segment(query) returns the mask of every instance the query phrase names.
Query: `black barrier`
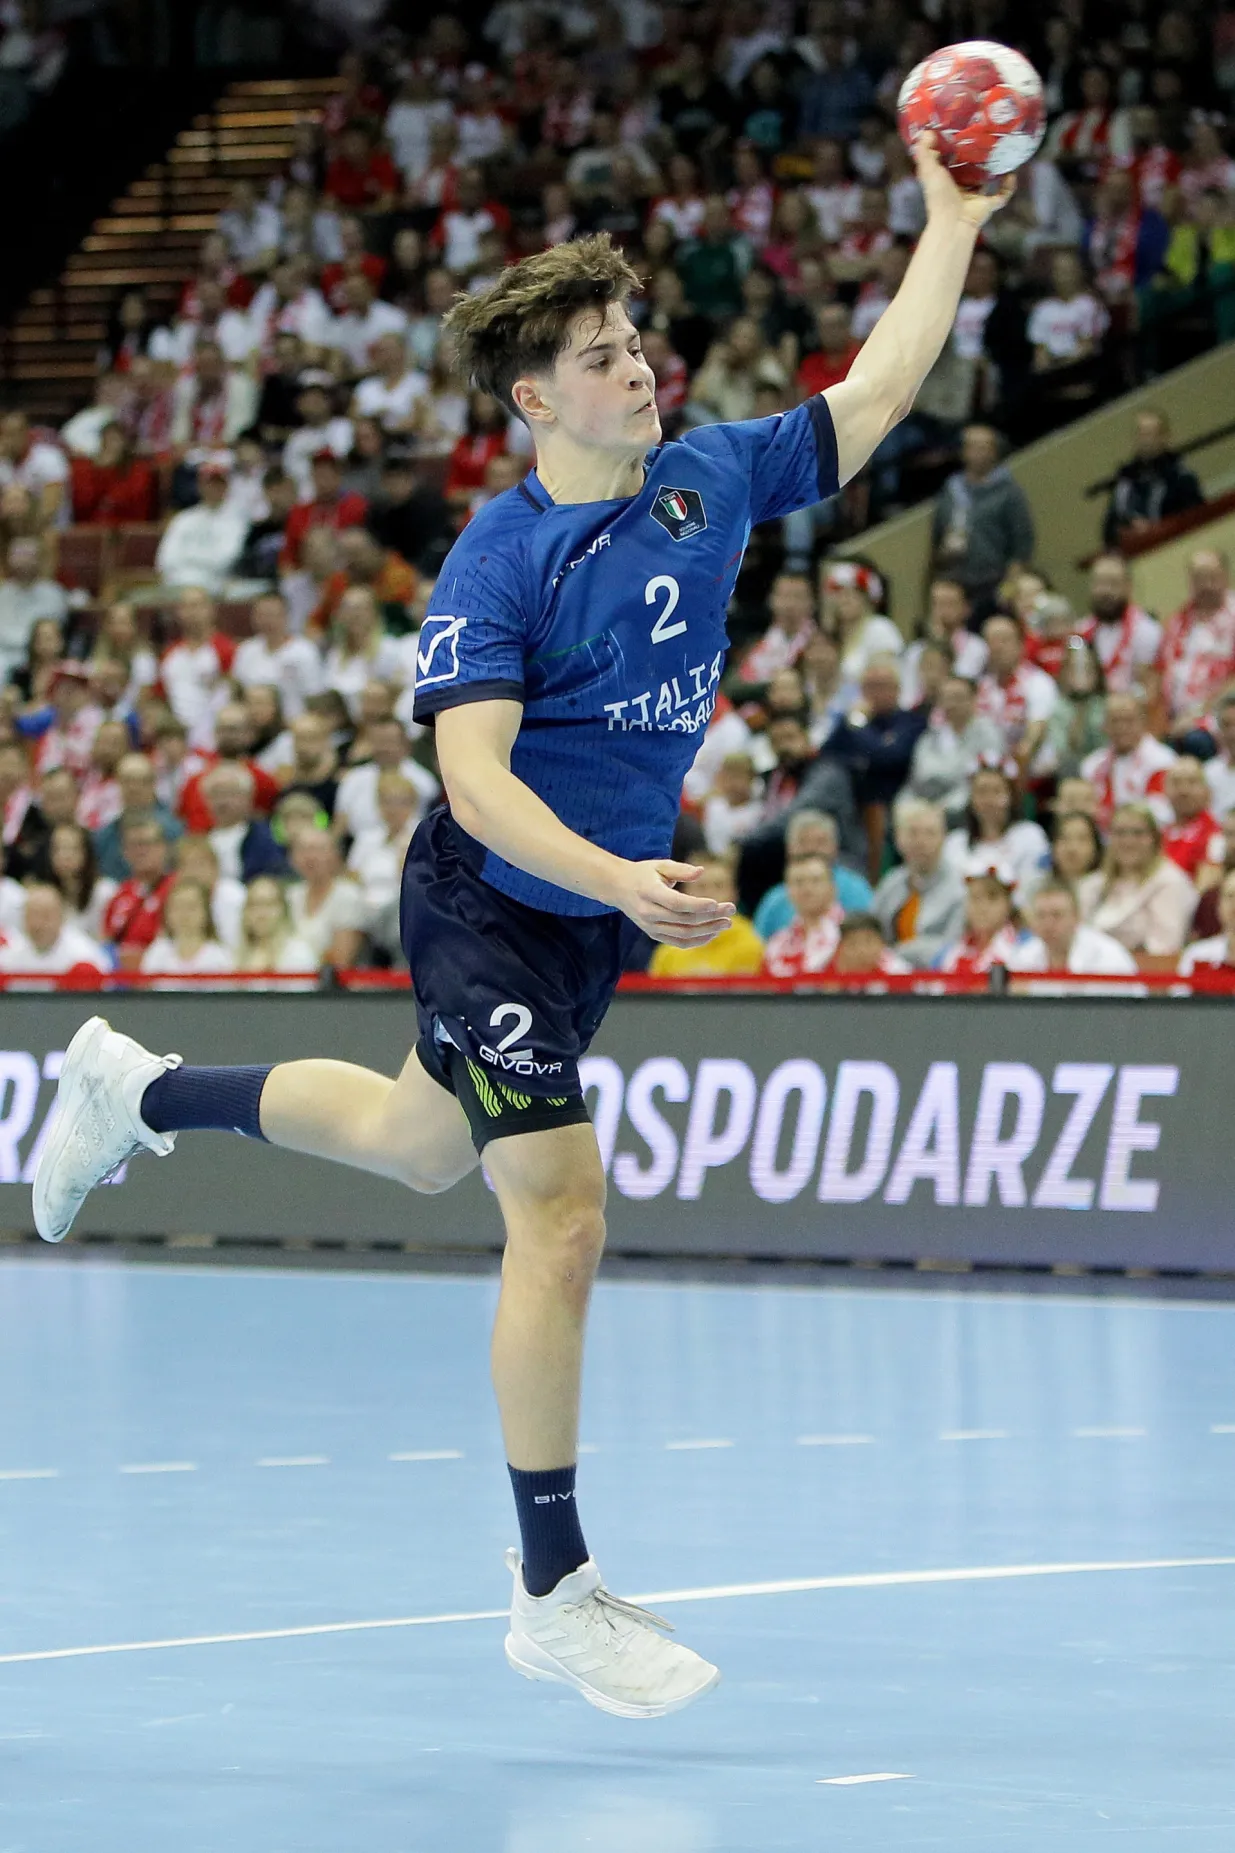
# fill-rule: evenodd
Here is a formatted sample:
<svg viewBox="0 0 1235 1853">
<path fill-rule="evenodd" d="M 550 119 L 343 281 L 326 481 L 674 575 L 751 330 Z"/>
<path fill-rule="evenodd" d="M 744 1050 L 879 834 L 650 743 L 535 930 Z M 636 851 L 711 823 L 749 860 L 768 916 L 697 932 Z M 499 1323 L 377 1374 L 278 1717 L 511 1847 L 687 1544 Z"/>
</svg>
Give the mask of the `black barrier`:
<svg viewBox="0 0 1235 1853">
<path fill-rule="evenodd" d="M 1235 1157 L 1229 1074 L 1235 1007 L 1216 1001 L 758 998 L 619 997 L 583 1070 L 609 1178 L 611 1246 L 622 1253 L 944 1260 L 1235 1270 Z M 387 1182 L 222 1135 L 185 1134 L 173 1159 L 135 1158 L 119 1182 L 95 1193 L 78 1222 L 83 1234 L 334 1239 L 448 1249 L 492 1247 L 501 1240 L 496 1209 L 479 1175 L 442 1197 L 421 1199 Z M 178 995 L 107 1000 L 111 1021 L 159 1050 L 177 1048 L 191 1063 L 267 1062 L 325 1052 L 395 1074 L 405 1057 L 415 1021 L 406 996 L 277 998 Z M 65 1042 L 89 1008 L 81 999 L 7 997 L 0 1009 L 0 1227 L 30 1230 L 29 1181 Z"/>
</svg>

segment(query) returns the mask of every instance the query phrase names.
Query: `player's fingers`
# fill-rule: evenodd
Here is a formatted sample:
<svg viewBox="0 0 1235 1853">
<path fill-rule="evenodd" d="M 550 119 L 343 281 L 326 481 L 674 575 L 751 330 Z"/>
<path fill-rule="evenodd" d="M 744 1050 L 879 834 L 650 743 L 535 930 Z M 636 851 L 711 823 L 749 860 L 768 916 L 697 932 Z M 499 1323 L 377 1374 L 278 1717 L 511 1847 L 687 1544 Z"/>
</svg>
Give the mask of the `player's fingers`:
<svg viewBox="0 0 1235 1853">
<path fill-rule="evenodd" d="M 729 929 L 729 921 L 707 923 L 697 926 L 667 925 L 652 931 L 651 936 L 661 942 L 685 949 L 706 945 Z"/>
<path fill-rule="evenodd" d="M 653 901 L 649 910 L 664 917 L 699 920 L 707 919 L 728 918 L 736 911 L 734 903 L 719 902 L 709 897 L 684 894 L 676 890 L 668 890 Z"/>
<path fill-rule="evenodd" d="M 993 214 L 1007 205 L 1014 195 L 1017 185 L 1017 177 L 1014 173 L 1005 176 L 996 194 L 991 197 L 990 212 Z"/>
<path fill-rule="evenodd" d="M 920 176 L 926 170 L 939 169 L 942 165 L 938 138 L 932 130 L 914 137 L 911 153 Z"/>
<path fill-rule="evenodd" d="M 690 865 L 669 860 L 661 860 L 654 864 L 656 871 L 666 883 L 671 884 L 681 881 L 694 881 L 704 872 L 701 865 Z"/>
</svg>

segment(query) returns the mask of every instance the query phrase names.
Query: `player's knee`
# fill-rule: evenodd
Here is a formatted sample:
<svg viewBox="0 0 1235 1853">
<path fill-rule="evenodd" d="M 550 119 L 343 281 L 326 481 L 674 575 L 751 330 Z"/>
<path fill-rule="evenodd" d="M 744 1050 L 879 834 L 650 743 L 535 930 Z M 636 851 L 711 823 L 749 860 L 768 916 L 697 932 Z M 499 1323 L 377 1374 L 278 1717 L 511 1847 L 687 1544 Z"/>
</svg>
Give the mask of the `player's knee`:
<svg viewBox="0 0 1235 1853">
<path fill-rule="evenodd" d="M 420 1150 L 395 1154 L 391 1174 L 395 1180 L 418 1194 L 425 1195 L 443 1194 L 454 1186 L 463 1174 L 457 1167 L 453 1168 L 433 1163 L 431 1154 Z"/>
<path fill-rule="evenodd" d="M 591 1288 L 605 1245 L 605 1220 L 601 1205 L 592 1202 L 567 1199 L 544 1205 L 536 1216 L 510 1234 L 520 1254 L 527 1256 L 562 1295 L 585 1297 Z"/>
</svg>

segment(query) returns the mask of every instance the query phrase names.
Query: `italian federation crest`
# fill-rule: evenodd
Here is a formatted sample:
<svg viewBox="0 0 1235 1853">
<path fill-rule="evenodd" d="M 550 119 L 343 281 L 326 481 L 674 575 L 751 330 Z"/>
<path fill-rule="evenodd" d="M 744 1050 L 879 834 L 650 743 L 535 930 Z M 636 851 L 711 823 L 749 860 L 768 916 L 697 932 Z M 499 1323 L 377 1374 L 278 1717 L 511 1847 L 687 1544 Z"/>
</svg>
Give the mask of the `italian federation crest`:
<svg viewBox="0 0 1235 1853">
<path fill-rule="evenodd" d="M 685 540 L 707 528 L 707 517 L 700 493 L 696 489 L 667 487 L 657 490 L 649 511 L 653 519 L 676 541 Z"/>
</svg>

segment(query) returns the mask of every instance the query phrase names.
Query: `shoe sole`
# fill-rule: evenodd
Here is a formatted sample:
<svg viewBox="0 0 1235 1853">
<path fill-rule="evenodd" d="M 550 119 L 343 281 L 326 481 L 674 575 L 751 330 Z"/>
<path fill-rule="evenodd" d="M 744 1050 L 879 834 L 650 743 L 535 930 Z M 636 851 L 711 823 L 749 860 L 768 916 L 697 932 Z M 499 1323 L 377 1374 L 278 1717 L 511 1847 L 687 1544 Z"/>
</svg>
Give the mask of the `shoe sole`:
<svg viewBox="0 0 1235 1853">
<path fill-rule="evenodd" d="M 720 1669 L 712 1668 L 710 1677 L 694 1690 L 678 1698 L 655 1705 L 639 1705 L 612 1698 L 575 1676 L 547 1657 L 539 1664 L 521 1657 L 513 1634 L 508 1634 L 505 1643 L 506 1657 L 511 1668 L 525 1678 L 533 1681 L 563 1685 L 577 1692 L 592 1706 L 611 1715 L 632 1720 L 650 1720 L 666 1716 L 685 1708 L 717 1686 L 721 1679 Z"/>
<path fill-rule="evenodd" d="M 48 1243 L 60 1243 L 69 1233 L 76 1216 L 57 1233 L 52 1226 L 48 1203 L 49 1183 L 69 1144 L 78 1110 L 90 1091 L 91 1079 L 89 1065 L 103 1035 L 109 1032 L 110 1026 L 103 1017 L 96 1016 L 87 1020 L 74 1035 L 65 1052 L 53 1110 L 54 1119 L 36 1166 L 32 1188 L 33 1213 L 38 1235 Z"/>
</svg>

